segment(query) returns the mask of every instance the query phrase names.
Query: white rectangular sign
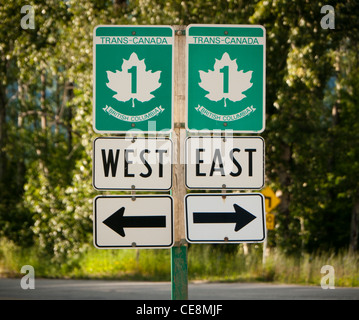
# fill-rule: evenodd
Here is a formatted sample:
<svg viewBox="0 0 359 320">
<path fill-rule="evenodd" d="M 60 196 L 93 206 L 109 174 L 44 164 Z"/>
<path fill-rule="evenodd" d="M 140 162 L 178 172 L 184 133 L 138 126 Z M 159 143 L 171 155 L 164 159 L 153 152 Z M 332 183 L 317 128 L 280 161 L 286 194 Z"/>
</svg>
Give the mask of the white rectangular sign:
<svg viewBox="0 0 359 320">
<path fill-rule="evenodd" d="M 94 245 L 98 248 L 168 248 L 173 245 L 173 200 L 171 196 L 167 195 L 137 195 L 135 196 L 97 196 L 94 200 L 94 226 L 93 230 L 94 234 Z"/>
<path fill-rule="evenodd" d="M 95 189 L 100 190 L 169 190 L 172 186 L 172 141 L 167 138 L 140 138 L 101 137 L 94 139 L 93 148 L 93 185 Z"/>
<path fill-rule="evenodd" d="M 195 243 L 230 243 L 253 242 L 262 242 L 265 238 L 265 219 L 264 198 L 262 194 L 258 193 L 246 193 L 236 194 L 233 193 L 229 194 L 186 194 L 185 200 L 186 238 L 188 242 Z"/>
<path fill-rule="evenodd" d="M 260 189 L 264 186 L 265 174 L 265 162 L 264 139 L 258 136 L 248 137 L 187 137 L 185 144 L 186 157 L 185 170 L 185 180 L 187 188 L 192 189 Z"/>
</svg>

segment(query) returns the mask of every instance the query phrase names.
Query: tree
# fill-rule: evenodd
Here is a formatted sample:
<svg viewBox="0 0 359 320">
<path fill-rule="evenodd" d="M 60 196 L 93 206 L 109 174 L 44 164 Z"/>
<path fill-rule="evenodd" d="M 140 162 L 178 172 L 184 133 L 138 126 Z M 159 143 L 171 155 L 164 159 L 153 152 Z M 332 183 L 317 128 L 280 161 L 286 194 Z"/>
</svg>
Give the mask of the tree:
<svg viewBox="0 0 359 320">
<path fill-rule="evenodd" d="M 92 132 L 92 33 L 95 26 L 101 24 L 160 24 L 187 25 L 191 23 L 252 23 L 265 25 L 267 34 L 266 74 L 266 93 L 267 127 L 262 135 L 266 142 L 266 175 L 271 186 L 282 191 L 282 201 L 277 215 L 278 227 L 271 235 L 274 244 L 291 253 L 322 248 L 350 246 L 354 251 L 358 249 L 359 204 L 357 126 L 358 56 L 358 22 L 354 13 L 359 11 L 355 1 L 340 1 L 332 4 L 335 11 L 335 29 L 321 29 L 321 3 L 303 0 L 294 3 L 281 0 L 239 2 L 218 0 L 209 2 L 201 0 L 187 1 L 174 0 L 92 1 L 37 1 L 33 6 L 35 14 L 35 29 L 20 29 L 21 8 L 17 1 L 11 0 L 0 8 L 0 149 L 0 235 L 22 243 L 33 241 L 42 249 L 60 261 L 80 252 L 91 243 L 92 225 L 92 200 L 95 194 L 91 183 L 92 141 L 96 135 Z"/>
<path fill-rule="evenodd" d="M 353 2 L 343 1 L 334 5 L 336 15 L 342 18 L 336 24 L 336 31 L 324 30 L 320 28 L 320 3 L 304 1 L 289 4 L 284 1 L 267 1 L 258 3 L 251 21 L 262 23 L 267 27 L 268 42 L 267 59 L 267 100 L 268 120 L 265 134 L 266 144 L 271 146 L 266 153 L 268 179 L 283 191 L 282 202 L 278 211 L 279 228 L 276 235 L 277 243 L 287 251 L 296 252 L 302 247 L 312 250 L 317 248 L 340 247 L 349 242 L 350 209 L 353 205 L 353 200 L 343 204 L 339 194 L 347 194 L 347 187 L 339 183 L 340 178 L 337 146 L 341 146 L 336 133 L 339 127 L 344 129 L 345 123 L 337 121 L 338 105 L 332 101 L 328 104 L 329 85 L 333 82 L 339 84 L 339 78 L 335 77 L 337 61 L 335 57 L 341 54 L 342 41 L 353 41 L 358 35 L 352 30 L 357 30 L 358 26 L 356 20 L 350 20 L 351 30 L 345 22 L 355 10 Z M 345 163 L 344 167 L 349 168 L 348 159 L 341 158 L 341 166 Z M 345 52 L 352 51 L 348 45 Z M 357 147 L 351 144 L 350 150 Z"/>
</svg>

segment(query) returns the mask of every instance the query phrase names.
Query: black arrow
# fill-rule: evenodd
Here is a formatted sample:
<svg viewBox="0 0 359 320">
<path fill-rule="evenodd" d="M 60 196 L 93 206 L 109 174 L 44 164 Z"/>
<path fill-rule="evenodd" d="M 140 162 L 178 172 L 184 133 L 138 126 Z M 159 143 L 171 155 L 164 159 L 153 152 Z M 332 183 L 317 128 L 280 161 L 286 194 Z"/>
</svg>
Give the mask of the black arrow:
<svg viewBox="0 0 359 320">
<path fill-rule="evenodd" d="M 238 231 L 249 223 L 257 217 L 253 215 L 246 210 L 234 203 L 235 212 L 193 212 L 193 222 L 196 223 L 236 223 L 234 231 Z"/>
<path fill-rule="evenodd" d="M 123 217 L 125 209 L 126 208 L 122 207 L 102 222 L 114 231 L 123 237 L 125 236 L 124 228 L 159 228 L 166 227 L 166 216 L 129 216 Z"/>
</svg>

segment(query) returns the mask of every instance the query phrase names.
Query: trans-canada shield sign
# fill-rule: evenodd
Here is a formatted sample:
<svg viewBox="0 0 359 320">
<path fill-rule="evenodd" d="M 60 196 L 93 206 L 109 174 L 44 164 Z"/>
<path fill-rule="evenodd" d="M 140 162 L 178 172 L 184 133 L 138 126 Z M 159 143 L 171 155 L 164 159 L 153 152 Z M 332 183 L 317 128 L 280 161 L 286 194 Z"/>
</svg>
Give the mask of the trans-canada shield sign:
<svg viewBox="0 0 359 320">
<path fill-rule="evenodd" d="M 94 52 L 93 61 L 93 127 L 95 132 L 102 133 L 124 133 L 129 131 L 156 132 L 170 132 L 173 127 L 173 89 L 174 39 L 174 29 L 170 26 L 129 26 L 104 25 L 95 27 L 93 37 L 93 48 Z"/>
<path fill-rule="evenodd" d="M 259 133 L 264 131 L 265 127 L 265 45 L 266 35 L 264 27 L 257 25 L 206 25 L 196 24 L 187 26 L 186 32 L 187 54 L 187 115 L 186 126 L 189 131 L 206 130 L 231 130 L 239 133 L 244 132 Z"/>
</svg>

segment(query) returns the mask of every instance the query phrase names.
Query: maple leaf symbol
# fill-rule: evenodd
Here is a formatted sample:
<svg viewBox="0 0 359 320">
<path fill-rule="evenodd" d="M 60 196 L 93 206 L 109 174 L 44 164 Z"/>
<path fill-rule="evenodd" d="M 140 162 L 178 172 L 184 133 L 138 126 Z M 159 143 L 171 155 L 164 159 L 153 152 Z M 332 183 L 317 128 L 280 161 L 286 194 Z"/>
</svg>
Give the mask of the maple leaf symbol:
<svg viewBox="0 0 359 320">
<path fill-rule="evenodd" d="M 243 70 L 237 72 L 238 66 L 236 62 L 237 59 L 231 60 L 228 53 L 226 51 L 220 60 L 215 59 L 214 67 L 213 71 L 209 70 L 206 72 L 199 70 L 201 82 L 199 84 L 200 87 L 209 92 L 205 97 L 216 102 L 224 98 L 224 105 L 226 108 L 226 99 L 233 101 L 240 101 L 247 96 L 242 93 L 254 85 L 250 82 L 253 71 L 243 72 Z"/>
<path fill-rule="evenodd" d="M 145 102 L 150 100 L 155 97 L 151 93 L 160 87 L 162 85 L 159 81 L 161 71 L 152 72 L 152 70 L 146 71 L 145 59 L 141 60 L 140 61 L 136 53 L 132 53 L 129 60 L 123 59 L 122 67 L 122 71 L 116 70 L 116 72 L 106 71 L 109 82 L 105 84 L 112 90 L 117 93 L 113 97 L 119 101 L 125 102 L 132 99 L 132 107 L 134 107 L 134 100 L 137 99 L 138 101 Z"/>
</svg>

